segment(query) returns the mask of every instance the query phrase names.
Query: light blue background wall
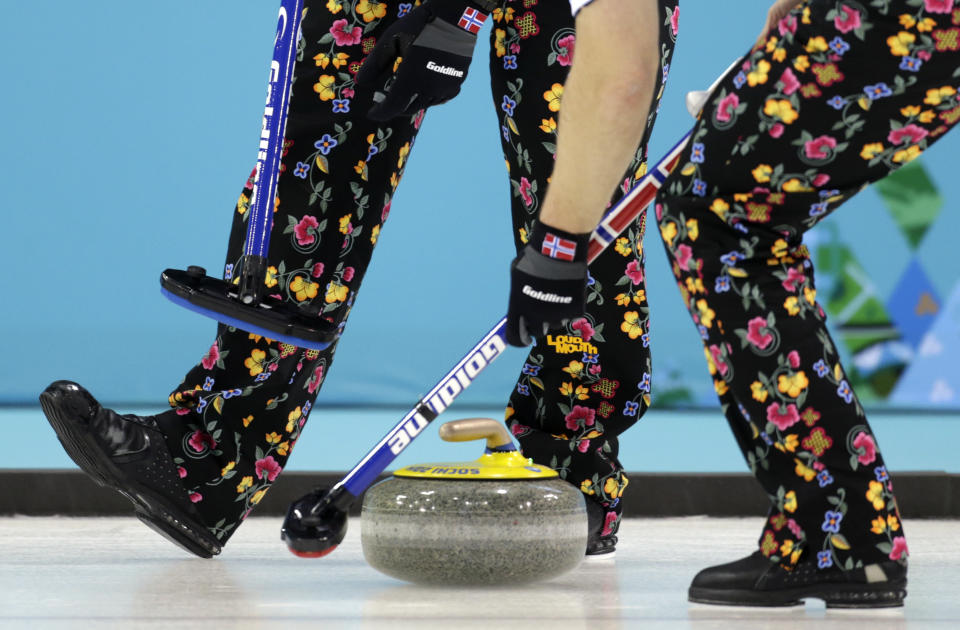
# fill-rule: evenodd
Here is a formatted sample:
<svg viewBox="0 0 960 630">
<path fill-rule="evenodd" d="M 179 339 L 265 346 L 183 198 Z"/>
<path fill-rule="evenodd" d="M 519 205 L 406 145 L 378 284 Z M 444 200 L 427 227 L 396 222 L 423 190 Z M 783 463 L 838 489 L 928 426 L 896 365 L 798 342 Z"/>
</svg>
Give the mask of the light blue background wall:
<svg viewBox="0 0 960 630">
<path fill-rule="evenodd" d="M 158 275 L 162 268 L 201 264 L 212 270 L 220 269 L 232 206 L 254 158 L 277 3 L 270 0 L 171 0 L 163 3 L 55 0 L 41 4 L 4 2 L 0 6 L 0 109 L 4 140 L 0 158 L 3 263 L 0 267 L 0 403 L 31 403 L 51 379 L 78 379 L 110 403 L 160 404 L 212 341 L 213 323 L 167 303 L 159 294 Z M 410 403 L 428 389 L 504 312 L 508 262 L 512 256 L 507 215 L 509 188 L 499 150 L 498 127 L 490 97 L 484 44 L 460 99 L 429 113 L 336 362 L 320 403 Z M 681 37 L 650 156 L 660 156 L 692 124 L 682 105 L 684 92 L 704 87 L 752 42 L 764 18 L 768 0 L 687 0 L 682 3 Z M 672 281 L 658 240 L 649 240 L 648 282 L 654 321 L 655 388 L 685 378 L 708 401 L 710 389 L 700 347 Z M 899 275 L 887 244 L 897 229 L 869 190 L 832 221 L 842 232 L 857 233 L 856 253 L 881 287 L 889 288 Z M 955 159 L 960 141 L 955 135 L 930 151 L 923 160 L 949 201 L 934 238 L 942 252 L 960 232 Z M 497 404 L 504 399 L 522 353 L 514 350 L 487 372 L 464 397 L 468 403 Z M 934 283 L 945 297 L 959 274 L 956 259 L 926 261 Z"/>
</svg>

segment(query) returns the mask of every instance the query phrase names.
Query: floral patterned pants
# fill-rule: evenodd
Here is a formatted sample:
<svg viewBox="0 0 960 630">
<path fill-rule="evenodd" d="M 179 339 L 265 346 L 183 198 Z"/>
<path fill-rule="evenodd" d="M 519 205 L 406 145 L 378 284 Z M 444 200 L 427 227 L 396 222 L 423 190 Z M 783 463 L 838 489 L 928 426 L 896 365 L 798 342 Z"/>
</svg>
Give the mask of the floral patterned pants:
<svg viewBox="0 0 960 630">
<path fill-rule="evenodd" d="M 354 75 L 384 29 L 411 10 L 411 4 L 365 0 L 307 1 L 289 115 L 266 285 L 287 300 L 320 308 L 322 317 L 344 325 L 359 289 L 425 113 L 380 125 L 365 118 L 373 95 L 355 85 Z M 588 316 L 545 340 L 531 352 L 511 398 L 506 415 L 527 456 L 558 469 L 563 476 L 609 508 L 606 526 L 612 532 L 619 522 L 619 496 L 627 482 L 617 458 L 617 435 L 634 423 L 648 405 L 650 389 L 647 310 L 643 281 L 643 218 L 594 265 Z M 220 325 L 215 342 L 169 397 L 172 409 L 158 417 L 191 498 L 212 532 L 225 542 L 282 471 L 332 364 L 336 343 L 324 351 L 305 350 Z M 510 176 L 515 245 L 521 246 L 535 218 L 552 169 L 560 98 L 576 40 L 567 2 L 532 0 L 506 0 L 492 13 L 491 56 L 492 92 Z M 253 181 L 248 181 L 235 208 L 224 276 L 237 277 Z M 656 99 L 662 94 L 677 28 L 676 2 L 662 2 L 661 66 Z M 645 169 L 645 138 L 614 197 L 618 198 Z M 647 135 L 656 116 L 650 113 Z M 462 159 L 455 148 L 451 159 Z"/>
<path fill-rule="evenodd" d="M 890 478 L 860 403 L 850 387 L 815 294 L 813 264 L 802 235 L 864 187 L 917 157 L 960 119 L 957 88 L 960 72 L 960 7 L 952 0 L 808 0 L 780 23 L 762 48 L 751 50 L 741 65 L 730 72 L 705 108 L 694 132 L 688 160 L 669 180 L 655 206 L 660 230 L 684 299 L 703 340 L 706 358 L 724 413 L 750 467 L 770 498 L 772 508 L 758 544 L 766 557 L 787 565 L 812 557 L 821 568 L 836 566 L 845 570 L 887 558 L 906 563 L 907 549 Z"/>
</svg>

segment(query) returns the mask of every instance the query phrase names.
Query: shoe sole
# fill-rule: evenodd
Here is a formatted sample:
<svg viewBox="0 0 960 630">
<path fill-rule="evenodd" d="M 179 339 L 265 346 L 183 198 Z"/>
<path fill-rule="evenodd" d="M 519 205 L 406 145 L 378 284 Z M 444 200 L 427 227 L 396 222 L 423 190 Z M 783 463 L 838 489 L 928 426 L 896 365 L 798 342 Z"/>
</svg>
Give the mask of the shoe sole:
<svg viewBox="0 0 960 630">
<path fill-rule="evenodd" d="M 901 581 L 857 585 L 853 588 L 848 584 L 824 584 L 771 591 L 744 589 L 714 589 L 695 587 L 689 587 L 688 600 L 694 603 L 733 606 L 768 607 L 786 607 L 802 605 L 804 599 L 813 598 L 824 600 L 827 608 L 884 608 L 901 607 L 906 596 L 906 579 Z"/>
<path fill-rule="evenodd" d="M 117 491 L 132 503 L 136 516 L 149 527 L 188 552 L 203 558 L 210 558 L 220 553 L 221 547 L 206 539 L 205 532 L 176 516 L 179 511 L 166 498 L 127 476 L 104 455 L 101 446 L 85 421 L 66 414 L 57 400 L 58 396 L 45 390 L 40 396 L 41 407 L 68 456 L 97 484 Z"/>
</svg>

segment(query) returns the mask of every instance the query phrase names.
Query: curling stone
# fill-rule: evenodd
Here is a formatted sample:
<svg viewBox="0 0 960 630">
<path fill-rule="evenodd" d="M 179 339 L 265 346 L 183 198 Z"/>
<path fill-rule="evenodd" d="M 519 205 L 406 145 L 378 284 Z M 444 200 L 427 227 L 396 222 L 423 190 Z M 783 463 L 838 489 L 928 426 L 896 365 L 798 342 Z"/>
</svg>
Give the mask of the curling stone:
<svg viewBox="0 0 960 630">
<path fill-rule="evenodd" d="M 415 465 L 396 471 L 393 476 L 367 489 L 362 505 L 361 542 L 365 559 L 374 568 L 390 576 L 414 583 L 452 585 L 490 585 L 513 584 L 550 579 L 575 567 L 584 558 L 588 529 L 585 503 L 581 492 L 551 469 L 533 463 L 518 452 L 507 429 L 497 420 L 476 418 L 445 423 L 440 429 L 441 439 L 455 442 L 486 439 L 486 453 L 474 462 Z"/>
</svg>

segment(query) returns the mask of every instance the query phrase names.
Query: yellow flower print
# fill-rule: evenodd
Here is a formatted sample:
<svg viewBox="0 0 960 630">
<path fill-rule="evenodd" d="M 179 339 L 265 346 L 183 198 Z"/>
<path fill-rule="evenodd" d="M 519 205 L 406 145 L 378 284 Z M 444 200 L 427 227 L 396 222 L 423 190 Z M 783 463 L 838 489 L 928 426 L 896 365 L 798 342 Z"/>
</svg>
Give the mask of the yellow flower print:
<svg viewBox="0 0 960 630">
<path fill-rule="evenodd" d="M 924 19 L 917 23 L 917 28 L 918 32 L 924 33 L 933 31 L 937 24 L 936 21 L 929 17 L 925 17 Z"/>
<path fill-rule="evenodd" d="M 870 160 L 884 152 L 884 144 L 877 142 L 864 145 L 859 155 L 865 160 Z"/>
<path fill-rule="evenodd" d="M 690 218 L 686 221 L 687 233 L 688 236 L 691 241 L 696 241 L 699 235 L 699 225 L 697 219 Z"/>
<path fill-rule="evenodd" d="M 729 204 L 722 199 L 717 198 L 711 203 L 710 210 L 716 214 L 721 220 L 725 220 L 730 207 Z"/>
<path fill-rule="evenodd" d="M 278 271 L 276 267 L 270 265 L 267 269 L 265 277 L 265 284 L 268 288 L 272 288 L 278 284 L 277 275 Z"/>
<path fill-rule="evenodd" d="M 810 38 L 804 49 L 809 53 L 825 52 L 830 48 L 825 38 L 821 36 Z"/>
<path fill-rule="evenodd" d="M 289 441 L 285 441 L 278 445 L 277 450 L 278 455 L 287 456 L 289 452 L 290 446 Z"/>
<path fill-rule="evenodd" d="M 250 200 L 248 196 L 242 193 L 239 198 L 237 203 L 236 208 L 238 214 L 242 215 L 246 213 L 250 206 Z"/>
<path fill-rule="evenodd" d="M 342 4 L 336 0 L 329 0 L 326 4 L 326 8 L 331 12 L 329 13 L 335 14 L 342 10 Z"/>
<path fill-rule="evenodd" d="M 712 354 L 710 350 L 706 347 L 703 348 L 705 358 L 707 363 L 710 375 L 716 375 L 718 371 Z"/>
<path fill-rule="evenodd" d="M 895 35 L 888 37 L 886 41 L 891 50 L 891 54 L 895 56 L 906 56 L 910 54 L 910 45 L 916 41 L 916 35 L 905 31 L 902 31 Z"/>
<path fill-rule="evenodd" d="M 796 178 L 791 178 L 782 184 L 781 189 L 785 192 L 791 193 L 804 192 L 811 192 L 813 189 L 806 185 L 800 180 Z"/>
<path fill-rule="evenodd" d="M 584 369 L 584 364 L 578 361 L 574 360 L 569 362 L 568 366 L 562 369 L 573 377 L 578 379 L 582 376 Z"/>
<path fill-rule="evenodd" d="M 722 380 L 714 379 L 714 388 L 717 394 L 721 396 L 725 395 L 728 391 L 728 386 L 726 382 Z"/>
<path fill-rule="evenodd" d="M 324 53 L 320 53 L 313 58 L 315 62 L 316 66 L 325 69 L 329 65 L 330 59 L 328 55 Z"/>
<path fill-rule="evenodd" d="M 574 393 L 575 397 L 579 400 L 587 400 L 589 397 L 589 391 L 586 387 L 578 385 Z"/>
<path fill-rule="evenodd" d="M 266 357 L 266 352 L 259 349 L 253 349 L 250 357 L 249 357 L 244 360 L 244 364 L 249 370 L 250 376 L 256 376 L 264 371 L 263 364 Z"/>
<path fill-rule="evenodd" d="M 619 494 L 619 485 L 615 479 L 611 477 L 606 480 L 604 486 L 604 494 L 608 497 L 612 499 L 618 498 Z"/>
<path fill-rule="evenodd" d="M 560 393 L 564 396 L 568 396 L 572 395 L 574 390 L 571 382 L 563 382 L 559 388 Z"/>
<path fill-rule="evenodd" d="M 924 110 L 918 117 L 919 122 L 924 124 L 928 124 L 932 122 L 936 119 L 936 113 L 931 110 Z"/>
<path fill-rule="evenodd" d="M 223 467 L 221 473 L 221 477 L 225 477 L 228 473 L 234 469 L 236 465 L 236 461 L 230 461 L 227 465 Z"/>
<path fill-rule="evenodd" d="M 794 109 L 790 101 L 786 99 L 770 99 L 765 102 L 764 111 L 765 115 L 779 120 L 788 125 L 796 121 L 799 116 L 798 112 Z"/>
<path fill-rule="evenodd" d="M 620 327 L 622 331 L 628 335 L 630 339 L 636 339 L 645 333 L 640 322 L 640 314 L 636 311 L 627 311 L 624 315 L 624 321 L 622 322 Z"/>
<path fill-rule="evenodd" d="M 901 108 L 900 112 L 904 116 L 909 118 L 910 117 L 919 115 L 921 111 L 921 106 L 908 106 Z"/>
<path fill-rule="evenodd" d="M 318 93 L 319 97 L 322 101 L 326 101 L 334 99 L 336 95 L 332 87 L 335 83 L 335 77 L 328 75 L 321 75 L 318 81 L 314 86 L 314 91 Z"/>
<path fill-rule="evenodd" d="M 900 527 L 897 516 L 890 514 L 887 518 L 887 524 L 888 528 L 892 531 L 897 531 Z"/>
<path fill-rule="evenodd" d="M 254 416 L 252 415 L 248 415 L 242 419 L 242 422 L 245 428 L 249 427 L 249 426 L 252 422 L 254 420 Z"/>
<path fill-rule="evenodd" d="M 903 14 L 899 16 L 899 22 L 904 28 L 909 29 L 916 25 L 917 21 L 912 15 L 908 14 Z"/>
<path fill-rule="evenodd" d="M 786 539 L 780 547 L 780 551 L 781 555 L 785 556 L 791 553 L 794 548 L 794 541 L 791 539 Z"/>
<path fill-rule="evenodd" d="M 620 237 L 616 240 L 615 245 L 615 251 L 623 256 L 628 256 L 632 254 L 633 250 L 632 246 L 627 238 Z"/>
<path fill-rule="evenodd" d="M 916 145 L 912 145 L 906 149 L 895 152 L 892 159 L 895 163 L 905 164 L 911 162 L 922 154 L 922 150 Z"/>
<path fill-rule="evenodd" d="M 396 171 L 391 174 L 390 180 L 391 188 L 394 190 L 399 186 L 400 177 Z"/>
<path fill-rule="evenodd" d="M 788 434 L 784 439 L 782 443 L 783 447 L 786 451 L 791 453 L 795 452 L 799 444 L 799 436 L 796 434 Z"/>
<path fill-rule="evenodd" d="M 344 302 L 348 296 L 349 290 L 347 287 L 337 282 L 332 282 L 328 285 L 325 297 L 325 302 L 329 304 L 337 302 Z"/>
<path fill-rule="evenodd" d="M 768 76 L 771 66 L 771 64 L 765 60 L 761 59 L 753 69 L 748 73 L 747 78 L 749 86 L 754 87 L 758 85 L 765 84 L 768 80 Z"/>
<path fill-rule="evenodd" d="M 875 510 L 880 511 L 884 509 L 886 502 L 883 496 L 884 488 L 882 483 L 875 481 L 870 481 L 868 490 L 865 494 L 867 500 L 871 502 Z"/>
<path fill-rule="evenodd" d="M 812 306 L 815 302 L 816 298 L 816 289 L 808 286 L 809 287 L 804 287 L 803 292 L 805 301 Z"/>
<path fill-rule="evenodd" d="M 784 497 L 784 502 L 783 509 L 788 512 L 793 513 L 795 512 L 798 506 L 796 492 L 792 490 L 786 493 Z"/>
<path fill-rule="evenodd" d="M 543 98 L 547 101 L 549 110 L 553 112 L 559 112 L 561 101 L 564 89 L 562 84 L 558 83 L 554 83 L 551 88 L 551 89 L 543 93 Z"/>
<path fill-rule="evenodd" d="M 297 421 L 298 422 L 302 415 L 302 408 L 298 406 L 288 414 L 288 422 L 285 428 L 287 433 L 292 433 L 297 425 Z"/>
<path fill-rule="evenodd" d="M 397 168 L 402 169 L 408 155 L 410 151 L 410 143 L 406 142 L 399 150 Z"/>
<path fill-rule="evenodd" d="M 792 316 L 796 316 L 800 311 L 798 298 L 795 296 L 790 296 L 785 300 L 783 305 L 788 314 Z"/>
<path fill-rule="evenodd" d="M 940 105 L 943 101 L 948 99 L 956 93 L 955 89 L 949 86 L 945 86 L 937 89 L 931 89 L 926 92 L 926 96 L 923 103 L 933 106 Z"/>
<path fill-rule="evenodd" d="M 678 233 L 678 226 L 672 221 L 667 221 L 660 227 L 661 231 L 662 239 L 671 246 Z"/>
<path fill-rule="evenodd" d="M 495 29 L 494 33 L 495 37 L 494 42 L 494 47 L 498 58 L 502 58 L 506 53 L 506 48 L 505 44 L 506 38 L 506 31 L 502 29 Z"/>
<path fill-rule="evenodd" d="M 624 293 L 620 293 L 614 298 L 616 302 L 619 306 L 625 306 L 630 304 L 631 300 L 630 296 Z"/>
<path fill-rule="evenodd" d="M 550 117 L 549 119 L 542 119 L 542 123 L 539 128 L 546 133 L 556 133 L 557 128 L 557 124 L 554 118 Z"/>
<path fill-rule="evenodd" d="M 347 64 L 349 57 L 347 53 L 340 52 L 332 59 L 332 63 L 335 68 L 339 69 Z"/>
<path fill-rule="evenodd" d="M 802 460 L 795 458 L 795 474 L 808 482 L 812 481 L 816 476 L 816 471 L 804 464 Z"/>
<path fill-rule="evenodd" d="M 882 534 L 886 531 L 887 527 L 887 521 L 883 516 L 879 516 L 871 521 L 871 531 L 876 534 Z"/>
<path fill-rule="evenodd" d="M 634 303 L 638 304 L 638 305 L 642 304 L 646 302 L 646 297 L 645 290 L 641 289 L 634 295 L 633 299 Z"/>
<path fill-rule="evenodd" d="M 237 493 L 239 494 L 252 487 L 253 481 L 253 476 L 246 476 L 242 478 L 241 483 L 237 485 Z"/>
<path fill-rule="evenodd" d="M 700 323 L 706 328 L 711 328 L 713 320 L 715 317 L 715 311 L 711 309 L 705 299 L 699 299 L 696 303 L 700 318 Z"/>
<path fill-rule="evenodd" d="M 264 488 L 259 490 L 250 498 L 250 504 L 255 505 L 261 501 L 267 490 L 268 489 Z"/>
<path fill-rule="evenodd" d="M 754 381 L 750 386 L 753 399 L 761 403 L 765 402 L 767 399 L 769 394 L 768 391 L 763 384 L 759 381 Z"/>
<path fill-rule="evenodd" d="M 377 19 L 385 17 L 387 7 L 386 3 L 379 2 L 376 0 L 361 0 L 356 4 L 355 12 L 363 18 L 364 22 L 369 23 Z"/>
<path fill-rule="evenodd" d="M 352 214 L 347 214 L 339 219 L 339 229 L 340 233 L 345 235 L 349 233 L 350 229 L 350 223 L 352 218 Z"/>
<path fill-rule="evenodd" d="M 299 275 L 292 279 L 289 285 L 289 289 L 294 295 L 297 301 L 301 302 L 316 297 L 319 288 L 319 284 L 313 282 Z"/>
<path fill-rule="evenodd" d="M 381 229 L 380 225 L 375 225 L 371 232 L 370 240 L 371 244 L 376 245 Z"/>
<path fill-rule="evenodd" d="M 782 48 L 778 48 L 773 51 L 772 57 L 776 62 L 781 63 L 786 59 L 786 53 L 787 55 L 786 49 Z"/>
<path fill-rule="evenodd" d="M 594 495 L 595 493 L 592 481 L 588 479 L 582 481 L 580 488 L 581 492 L 588 495 Z"/>
<path fill-rule="evenodd" d="M 526 228 L 519 228 L 519 234 L 520 242 L 523 244 L 527 244 L 529 241 L 529 236 Z"/>
<path fill-rule="evenodd" d="M 281 435 L 275 432 L 270 433 L 265 435 L 265 439 L 267 443 L 272 445 L 279 444 L 282 439 Z"/>
<path fill-rule="evenodd" d="M 753 176 L 758 183 L 766 183 L 770 181 L 774 168 L 767 164 L 761 164 L 751 171 Z M 720 201 L 718 198 L 714 203 Z"/>
<path fill-rule="evenodd" d="M 805 55 L 801 55 L 794 59 L 793 65 L 795 69 L 799 72 L 805 72 L 810 66 L 809 58 Z"/>
<path fill-rule="evenodd" d="M 802 370 L 789 375 L 780 375 L 778 378 L 778 390 L 789 397 L 794 399 L 798 397 L 802 391 L 808 387 L 809 381 Z"/>
</svg>

